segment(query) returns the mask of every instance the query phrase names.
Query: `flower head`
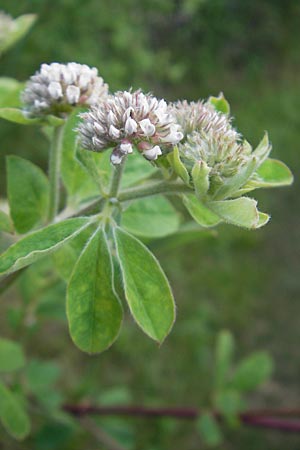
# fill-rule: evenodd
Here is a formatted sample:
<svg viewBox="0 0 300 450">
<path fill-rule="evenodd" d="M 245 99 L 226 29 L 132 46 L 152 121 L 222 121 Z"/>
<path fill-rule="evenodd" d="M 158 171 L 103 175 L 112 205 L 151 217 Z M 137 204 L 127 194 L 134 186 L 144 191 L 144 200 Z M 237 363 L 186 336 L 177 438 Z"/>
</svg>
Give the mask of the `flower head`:
<svg viewBox="0 0 300 450">
<path fill-rule="evenodd" d="M 139 90 L 134 92 L 118 92 L 114 95 L 107 98 L 97 105 L 92 107 L 89 112 L 81 114 L 83 121 L 79 127 L 82 146 L 89 150 L 100 152 L 110 147 L 114 147 L 111 158 L 112 164 L 119 164 L 125 155 L 132 153 L 134 144 L 144 156 L 147 160 L 155 160 L 161 154 L 163 149 L 171 147 L 179 142 L 183 137 L 180 128 L 176 121 L 167 104 L 164 100 L 159 100 L 150 94 L 144 94 Z"/>
<path fill-rule="evenodd" d="M 107 96 L 108 86 L 104 82 L 102 78 L 98 76 L 98 69 L 72 62 L 67 64 L 51 63 L 53 64 L 42 64 L 40 70 L 33 75 L 28 82 L 25 89 L 22 94 L 22 100 L 25 107 L 30 113 L 37 116 L 45 114 L 49 114 L 60 115 L 69 112 L 73 106 L 82 105 L 93 105 L 100 101 L 103 97 Z"/>
<path fill-rule="evenodd" d="M 195 102 L 189 103 L 185 101 L 178 102 L 172 106 L 173 112 L 181 126 L 185 136 L 183 141 L 178 144 L 179 157 L 186 168 L 192 179 L 198 171 L 192 171 L 196 164 L 202 167 L 201 172 L 202 176 L 206 178 L 205 184 L 209 195 L 213 195 L 222 186 L 235 176 L 242 173 L 246 173 L 245 177 L 250 177 L 255 170 L 264 160 L 270 151 L 270 147 L 268 143 L 263 147 L 263 151 L 253 151 L 248 142 L 242 140 L 241 136 L 233 127 L 231 123 L 231 118 L 226 114 L 216 111 L 213 106 L 208 103 L 200 102 Z"/>
</svg>

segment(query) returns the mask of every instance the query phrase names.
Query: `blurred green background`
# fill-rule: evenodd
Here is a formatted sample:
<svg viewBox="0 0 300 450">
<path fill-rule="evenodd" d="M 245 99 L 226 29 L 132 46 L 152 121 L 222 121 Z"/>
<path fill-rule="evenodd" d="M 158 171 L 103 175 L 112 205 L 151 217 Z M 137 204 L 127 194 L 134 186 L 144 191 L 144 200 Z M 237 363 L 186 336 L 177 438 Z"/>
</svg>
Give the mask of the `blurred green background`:
<svg viewBox="0 0 300 450">
<path fill-rule="evenodd" d="M 42 62 L 63 62 L 74 61 L 96 66 L 112 90 L 141 87 L 169 100 L 180 98 L 197 99 L 223 92 L 230 103 L 237 127 L 254 146 L 268 129 L 273 145 L 273 155 L 289 165 L 296 177 L 293 187 L 256 194 L 262 210 L 272 213 L 272 220 L 264 229 L 253 232 L 222 226 L 213 233 L 204 233 L 193 242 L 183 243 L 170 239 L 153 243 L 152 247 L 171 281 L 177 302 L 177 321 L 171 334 L 160 350 L 141 333 L 128 316 L 118 341 L 109 352 L 93 358 L 83 355 L 71 344 L 64 319 L 63 288 L 59 283 L 46 291 L 30 290 L 27 285 L 28 302 L 35 305 L 28 323 L 32 330 L 23 345 L 31 356 L 51 360 L 61 368 L 56 389 L 64 393 L 68 400 L 137 403 L 153 405 L 207 405 L 213 365 L 213 345 L 218 331 L 226 327 L 233 332 L 238 342 L 237 355 L 243 356 L 254 350 L 268 350 L 274 358 L 276 369 L 272 381 L 248 399 L 252 407 L 297 406 L 300 390 L 299 226 L 300 110 L 300 2 L 296 0 L 119 0 L 1 0 L 1 8 L 15 17 L 25 13 L 37 13 L 38 21 L 29 34 L 1 59 L 0 75 L 25 80 L 38 69 Z M 174 449 L 198 450 L 203 447 L 192 423 L 163 420 L 98 420 L 129 449 L 161 450 Z M 0 447 L 6 450 L 89 449 L 97 446 L 88 434 L 52 419 L 52 423 L 36 423 L 36 438 L 20 444 L 0 434 Z M 4 155 L 14 153 L 25 157 L 46 168 L 47 142 L 37 129 L 0 122 L 1 151 L 0 155 L 1 195 L 5 196 Z M 219 448 L 229 450 L 296 450 L 300 448 L 300 436 L 259 429 L 242 428 L 227 434 L 225 443 Z M 5 298 L 5 309 L 11 321 L 21 301 L 16 287 Z M 4 334 L 14 337 L 3 317 L 0 322 Z"/>
</svg>

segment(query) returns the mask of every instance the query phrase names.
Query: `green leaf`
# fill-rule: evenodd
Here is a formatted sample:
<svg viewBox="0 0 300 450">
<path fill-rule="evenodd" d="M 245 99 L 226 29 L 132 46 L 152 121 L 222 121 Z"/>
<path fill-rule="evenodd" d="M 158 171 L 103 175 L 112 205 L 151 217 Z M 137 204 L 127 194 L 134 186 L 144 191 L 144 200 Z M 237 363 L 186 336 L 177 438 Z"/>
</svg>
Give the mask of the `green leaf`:
<svg viewBox="0 0 300 450">
<path fill-rule="evenodd" d="M 223 92 L 219 92 L 221 93 L 216 97 L 210 96 L 208 100 L 208 104 L 209 102 L 215 109 L 217 111 L 224 114 L 229 114 L 230 112 L 230 106 L 228 102 L 224 96 Z"/>
<path fill-rule="evenodd" d="M 107 349 L 115 340 L 118 336 L 122 321 L 122 308 L 113 287 L 113 271 L 110 253 L 104 230 L 100 228 L 94 234 L 84 249 L 79 259 L 76 264 L 68 285 L 67 296 L 67 314 L 71 337 L 75 344 L 82 350 L 91 354 L 101 352 Z"/>
<path fill-rule="evenodd" d="M 74 238 L 70 240 L 64 245 L 57 250 L 52 256 L 54 261 L 55 267 L 61 277 L 66 281 L 68 281 L 71 275 L 75 265 L 86 243 L 89 239 L 95 230 L 95 224 L 92 224 L 79 233 Z M 68 264 L 65 262 L 68 261 Z"/>
<path fill-rule="evenodd" d="M 228 377 L 229 370 L 231 366 L 233 357 L 234 349 L 234 340 L 232 335 L 228 330 L 223 330 L 217 336 L 215 360 L 215 383 L 216 389 L 219 389 L 226 385 Z"/>
<path fill-rule="evenodd" d="M 154 198 L 147 198 L 133 202 L 124 212 L 122 215 L 122 226 L 129 232 L 138 236 L 145 237 L 157 238 L 169 235 L 177 231 L 180 223 L 179 217 L 176 211 L 166 198 L 162 196 L 157 196 Z"/>
<path fill-rule="evenodd" d="M 46 393 L 49 388 L 56 382 L 60 374 L 60 370 L 59 366 L 54 363 L 50 361 L 43 361 L 35 359 L 31 359 L 26 368 L 25 373 L 27 384 L 31 392 L 32 392 L 38 396 Z"/>
<path fill-rule="evenodd" d="M 25 233 L 31 230 L 36 224 L 40 223 L 47 213 L 49 194 L 49 183 L 47 178 L 41 169 L 29 161 L 12 155 L 7 157 L 7 185 L 8 197 L 11 214 L 16 230 L 20 233 Z"/>
<path fill-rule="evenodd" d="M 23 367 L 25 363 L 25 360 L 22 348 L 19 344 L 13 341 L 1 338 L 0 339 L 0 372 L 11 372 L 19 369 Z"/>
<path fill-rule="evenodd" d="M 215 201 L 207 203 L 207 207 L 211 210 L 226 222 L 234 225 L 246 228 L 253 229 L 257 228 L 259 224 L 259 214 L 256 207 L 257 203 L 254 199 L 251 199 L 247 197 L 242 197 L 237 199 L 231 200 L 219 201 Z"/>
<path fill-rule="evenodd" d="M 216 110 L 217 111 L 225 114 L 229 114 L 230 112 L 230 106 L 228 102 L 225 98 L 222 92 L 221 92 L 218 97 L 210 96 L 208 100 L 208 102 L 212 105 L 213 105 Z"/>
<path fill-rule="evenodd" d="M 37 16 L 33 14 L 26 14 L 20 16 L 14 20 L 12 30 L 8 32 L 7 36 L 2 41 L 0 47 L 0 53 L 4 52 L 13 45 L 25 35 L 29 30 L 32 26 L 36 20 Z"/>
<path fill-rule="evenodd" d="M 144 158 L 138 151 L 135 151 L 127 158 L 122 177 L 121 184 L 121 188 L 124 189 L 136 185 L 152 176 L 153 175 L 158 172 L 157 168 Z M 101 179 L 102 189 L 106 190 L 109 188 L 110 180 L 112 172 L 112 165 L 110 162 L 111 150 L 107 150 L 106 152 L 100 153 L 95 154 L 95 160 L 96 160 Z"/>
<path fill-rule="evenodd" d="M 243 410 L 245 405 L 240 393 L 236 390 L 232 389 L 226 389 L 223 391 L 221 391 L 216 394 L 214 405 L 217 410 L 224 415 L 229 425 L 233 425 L 233 426 L 238 424 L 238 414 Z"/>
<path fill-rule="evenodd" d="M 272 147 L 270 143 L 269 144 L 268 133 L 265 133 L 264 137 L 263 138 L 260 142 L 255 150 L 253 151 L 252 155 L 256 157 L 261 163 L 267 158 L 271 151 Z"/>
<path fill-rule="evenodd" d="M 4 77 L 0 77 L 0 108 L 7 107 L 16 107 L 20 105 L 20 94 L 24 87 L 24 83 L 22 83 L 12 78 Z"/>
<path fill-rule="evenodd" d="M 0 257 L 0 274 L 2 275 L 10 273 L 22 268 L 34 262 L 40 258 L 54 251 L 73 237 L 74 237 L 91 222 L 91 218 L 76 218 L 66 220 L 30 234 L 19 241 L 7 249 Z"/>
<path fill-rule="evenodd" d="M 217 225 L 223 220 L 219 216 L 215 214 L 202 203 L 193 195 L 183 195 L 183 202 L 188 211 L 195 221 L 203 227 L 212 227 Z"/>
<path fill-rule="evenodd" d="M 268 380 L 272 373 L 273 369 L 273 364 L 272 360 L 269 355 L 265 352 L 256 352 L 251 355 L 240 362 L 237 368 L 232 377 L 231 384 L 234 388 L 245 391 L 254 389 L 261 384 Z"/>
<path fill-rule="evenodd" d="M 180 158 L 178 147 L 175 146 L 172 152 L 168 154 L 168 158 L 175 172 L 185 183 L 189 185 L 190 178 L 187 170 Z"/>
<path fill-rule="evenodd" d="M 76 157 L 77 138 L 77 134 L 75 130 L 80 120 L 78 113 L 83 109 L 75 109 L 66 122 L 64 128 L 64 132 L 62 142 L 62 157 L 61 170 L 62 178 L 68 194 L 68 203 L 71 204 L 93 195 L 99 194 L 99 189 L 84 167 Z"/>
<path fill-rule="evenodd" d="M 216 420 L 211 413 L 203 413 L 197 421 L 197 428 L 206 444 L 213 447 L 222 444 L 223 437 L 219 426 Z"/>
<path fill-rule="evenodd" d="M 131 186 L 135 185 L 148 178 L 156 172 L 158 172 L 157 168 L 151 164 L 138 152 L 134 152 L 133 154 L 128 157 L 126 163 L 124 171 L 121 182 L 121 188 L 127 188 Z"/>
<path fill-rule="evenodd" d="M 175 319 L 175 306 L 173 296 L 167 279 L 157 260 L 151 252 L 138 240 L 120 228 L 114 228 L 114 233 L 118 257 L 121 268 L 123 278 L 125 294 L 129 307 L 134 318 L 143 331 L 156 341 L 162 342 L 165 338 L 171 329 Z"/>
<path fill-rule="evenodd" d="M 9 233 L 13 232 L 13 226 L 12 222 L 10 218 L 6 213 L 1 210 L 0 211 L 0 231 L 3 231 Z"/>
<path fill-rule="evenodd" d="M 30 428 L 30 423 L 29 418 L 25 411 L 21 402 L 17 397 L 0 382 L 0 419 L 3 425 L 8 432 L 10 434 L 15 438 L 20 440 L 25 438 L 29 434 Z"/>
<path fill-rule="evenodd" d="M 251 182 L 251 186 L 258 187 L 266 187 L 287 186 L 293 183 L 293 176 L 289 168 L 282 162 L 278 160 L 269 158 L 263 162 L 257 170 L 254 178 Z"/>
<path fill-rule="evenodd" d="M 30 118 L 27 113 L 23 111 L 20 109 L 9 107 L 3 107 L 5 108 L 0 108 L 0 118 L 16 123 L 24 125 L 32 125 L 41 124 L 42 122 L 43 121 L 39 118 Z"/>
<path fill-rule="evenodd" d="M 232 196 L 247 182 L 254 172 L 258 164 L 257 158 L 254 157 L 249 160 L 247 164 L 238 171 L 236 175 L 228 179 L 228 181 L 223 183 L 217 191 L 213 195 L 214 200 L 219 200 L 227 198 Z"/>
<path fill-rule="evenodd" d="M 206 161 L 196 161 L 196 162 L 193 167 L 192 172 L 192 177 L 195 189 L 196 196 L 200 199 L 204 199 L 203 198 L 207 193 L 209 189 L 209 175 L 210 169 L 205 162 Z"/>
</svg>

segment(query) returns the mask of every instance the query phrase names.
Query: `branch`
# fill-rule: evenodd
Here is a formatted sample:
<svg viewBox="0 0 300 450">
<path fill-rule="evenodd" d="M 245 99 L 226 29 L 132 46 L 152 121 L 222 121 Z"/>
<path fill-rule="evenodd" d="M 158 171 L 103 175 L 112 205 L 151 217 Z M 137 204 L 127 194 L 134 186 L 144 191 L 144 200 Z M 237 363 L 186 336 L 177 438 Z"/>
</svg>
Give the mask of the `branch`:
<svg viewBox="0 0 300 450">
<path fill-rule="evenodd" d="M 78 417 L 82 417 L 88 415 L 113 416 L 117 416 L 140 417 L 149 418 L 168 417 L 180 420 L 195 420 L 202 414 L 201 410 L 191 407 L 159 407 L 127 406 L 105 406 L 83 405 L 75 405 L 67 404 L 62 408 L 67 412 Z M 280 430 L 285 431 L 300 432 L 300 420 L 287 420 L 287 417 L 300 417 L 300 409 L 277 409 L 271 410 L 263 409 L 261 410 L 252 410 L 239 414 L 240 421 L 246 425 Z M 222 420 L 222 416 L 217 410 L 214 414 L 218 420 Z"/>
</svg>

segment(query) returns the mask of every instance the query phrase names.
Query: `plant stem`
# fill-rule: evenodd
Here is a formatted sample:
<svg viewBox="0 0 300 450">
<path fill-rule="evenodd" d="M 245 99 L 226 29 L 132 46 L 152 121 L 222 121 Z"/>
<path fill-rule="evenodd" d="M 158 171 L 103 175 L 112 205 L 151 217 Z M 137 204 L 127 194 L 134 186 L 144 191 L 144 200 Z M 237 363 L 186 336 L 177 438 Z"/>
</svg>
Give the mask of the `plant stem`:
<svg viewBox="0 0 300 450">
<path fill-rule="evenodd" d="M 125 156 L 120 164 L 114 166 L 113 168 L 113 172 L 110 189 L 108 196 L 108 197 L 113 198 L 117 197 L 117 196 L 119 189 L 124 168 L 126 160 L 126 156 Z"/>
<path fill-rule="evenodd" d="M 49 175 L 50 189 L 49 198 L 48 221 L 49 223 L 53 222 L 57 214 L 59 205 L 60 175 L 61 158 L 62 146 L 62 139 L 63 135 L 64 125 L 62 125 L 54 128 L 53 133 L 52 143 L 50 148 L 49 161 Z"/>
<path fill-rule="evenodd" d="M 169 417 L 174 419 L 185 420 L 195 420 L 202 414 L 202 410 L 192 407 L 155 407 L 133 406 L 104 406 L 82 405 L 64 405 L 63 409 L 67 412 L 77 417 L 81 418 L 87 415 L 114 416 L 142 417 L 147 418 Z M 238 414 L 240 421 L 246 425 L 274 429 L 283 431 L 300 432 L 300 420 L 295 420 L 295 418 L 300 416 L 300 409 L 285 409 L 251 410 Z M 222 415 L 217 411 L 213 412 L 216 419 L 222 421 Z"/>
<path fill-rule="evenodd" d="M 143 186 L 132 188 L 125 190 L 119 194 L 118 199 L 121 203 L 122 202 L 135 199 L 140 198 L 152 196 L 158 194 L 171 195 L 183 193 L 192 193 L 192 189 L 185 185 L 177 182 L 173 183 L 167 182 L 158 182 L 160 183 L 148 184 Z"/>
</svg>

